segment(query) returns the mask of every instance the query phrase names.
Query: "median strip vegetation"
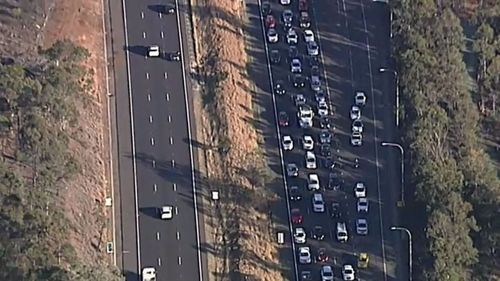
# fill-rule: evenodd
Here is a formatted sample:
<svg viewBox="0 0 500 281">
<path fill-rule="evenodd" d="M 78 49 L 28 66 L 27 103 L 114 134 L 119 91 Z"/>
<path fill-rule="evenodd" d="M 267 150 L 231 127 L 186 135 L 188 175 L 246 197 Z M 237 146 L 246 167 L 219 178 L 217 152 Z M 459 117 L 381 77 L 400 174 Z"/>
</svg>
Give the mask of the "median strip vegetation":
<svg viewBox="0 0 500 281">
<path fill-rule="evenodd" d="M 207 245 L 210 250 L 209 259 L 210 280 L 261 280 L 278 281 L 283 279 L 278 259 L 278 248 L 268 208 L 276 198 L 265 188 L 272 178 L 259 142 L 261 137 L 249 121 L 255 119 L 250 89 L 252 85 L 245 71 L 248 59 L 245 49 L 242 27 L 245 10 L 244 2 L 228 0 L 198 0 L 191 3 L 195 19 L 196 39 L 200 57 L 198 63 L 198 76 L 202 85 L 201 89 L 202 111 L 196 113 L 202 121 L 198 126 L 202 132 L 197 135 L 203 142 L 202 146 L 205 163 L 207 191 L 219 191 L 220 197 L 217 203 L 211 202 L 205 215 Z"/>
<path fill-rule="evenodd" d="M 404 142 L 410 152 L 406 160 L 410 162 L 412 180 L 411 185 L 415 187 L 415 203 L 407 208 L 413 217 L 419 215 L 423 218 L 411 226 L 415 238 L 414 245 L 426 245 L 416 248 L 414 260 L 418 261 L 415 280 L 496 280 L 500 277 L 498 269 L 500 237 L 500 226 L 498 218 L 500 207 L 500 183 L 497 170 L 485 150 L 481 136 L 480 125 L 483 120 L 478 109 L 484 108 L 485 100 L 491 103 L 491 96 L 499 91 L 498 72 L 489 78 L 489 93 L 479 95 L 473 86 L 475 82 L 467 72 L 468 60 L 464 62 L 465 38 L 462 23 L 470 23 L 463 16 L 464 5 L 453 5 L 455 1 L 418 0 L 406 1 L 393 1 L 396 54 L 405 111 L 403 126 L 405 131 Z M 484 21 L 492 23 L 491 30 L 485 32 L 486 27 L 479 27 L 475 44 L 480 64 L 484 64 L 484 41 L 493 40 L 489 33 L 499 34 L 499 4 L 489 1 L 481 1 L 484 6 L 475 6 L 476 23 Z M 498 40 L 496 45 L 490 44 L 489 48 L 495 48 L 488 56 L 490 68 L 493 59 L 499 53 Z"/>
</svg>

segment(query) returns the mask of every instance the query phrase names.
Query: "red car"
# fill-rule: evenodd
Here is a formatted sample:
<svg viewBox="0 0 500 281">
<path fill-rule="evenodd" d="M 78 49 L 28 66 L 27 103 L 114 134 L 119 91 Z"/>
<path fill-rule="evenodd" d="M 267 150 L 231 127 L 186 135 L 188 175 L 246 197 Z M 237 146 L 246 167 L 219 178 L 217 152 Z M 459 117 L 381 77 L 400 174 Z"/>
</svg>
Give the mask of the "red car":
<svg viewBox="0 0 500 281">
<path fill-rule="evenodd" d="M 300 224 L 302 223 L 304 218 L 299 209 L 295 208 L 296 209 L 292 209 L 291 212 L 292 223 L 295 224 Z"/>
<path fill-rule="evenodd" d="M 309 10 L 308 9 L 308 5 L 307 0 L 299 0 L 299 10 L 300 12 L 305 11 Z"/>
<path fill-rule="evenodd" d="M 267 15 L 266 18 L 266 26 L 268 29 L 271 28 L 275 28 L 276 26 L 276 21 L 273 15 Z"/>
<path fill-rule="evenodd" d="M 289 117 L 287 113 L 283 111 L 282 111 L 280 112 L 279 113 L 279 118 L 278 116 L 279 121 L 279 125 L 283 127 L 289 125 Z"/>
<path fill-rule="evenodd" d="M 326 249 L 324 248 L 320 248 L 318 251 L 317 261 L 320 262 L 328 262 L 329 258 L 326 252 Z"/>
</svg>

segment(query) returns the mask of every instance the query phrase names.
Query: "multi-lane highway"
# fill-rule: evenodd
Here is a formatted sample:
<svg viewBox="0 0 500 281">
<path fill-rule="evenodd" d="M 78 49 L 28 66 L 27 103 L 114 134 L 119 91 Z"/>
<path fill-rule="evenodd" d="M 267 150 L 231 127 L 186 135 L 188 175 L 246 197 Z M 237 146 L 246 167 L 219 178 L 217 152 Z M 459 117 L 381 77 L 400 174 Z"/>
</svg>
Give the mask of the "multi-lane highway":
<svg viewBox="0 0 500 281">
<path fill-rule="evenodd" d="M 126 118 L 123 107 L 117 106 L 118 117 L 122 116 L 124 120 L 117 120 L 117 123 L 131 121 L 131 131 L 119 131 L 119 140 L 131 139 L 131 170 L 120 170 L 120 174 L 133 174 L 133 177 L 125 178 L 134 182 L 121 182 L 122 211 L 123 269 L 127 273 L 127 280 L 139 280 L 142 268 L 155 267 L 158 280 L 202 280 L 201 264 L 199 248 L 200 233 L 195 192 L 194 172 L 191 146 L 190 117 L 188 97 L 189 89 L 185 76 L 185 64 L 182 50 L 185 31 L 182 25 L 185 15 L 178 12 L 179 6 L 176 0 L 164 1 L 159 5 L 158 1 L 139 1 L 123 0 L 126 63 L 128 78 L 128 93 L 117 93 L 117 99 L 128 99 L 127 109 L 131 118 Z M 159 46 L 162 53 L 172 53 L 181 51 L 181 61 L 171 61 L 162 56 L 158 57 L 147 57 L 147 48 L 154 45 Z M 173 218 L 169 220 L 160 220 L 160 209 L 164 206 L 173 206 Z M 170 14 L 164 12 L 163 6 L 175 8 L 177 12 Z M 135 217 L 125 216 L 131 214 L 130 210 L 135 210 Z"/>
<path fill-rule="evenodd" d="M 329 171 L 322 167 L 322 158 L 317 145 L 315 150 L 318 161 L 318 168 L 310 171 L 305 168 L 305 152 L 302 148 L 300 140 L 304 134 L 311 135 L 318 142 L 319 126 L 317 117 L 314 122 L 315 129 L 299 129 L 296 120 L 297 109 L 292 100 L 294 94 L 303 93 L 310 104 L 315 108 L 314 95 L 307 81 L 304 89 L 294 89 L 290 80 L 290 57 L 281 15 L 285 8 L 292 10 L 295 15 L 293 26 L 298 29 L 298 1 L 293 1 L 289 7 L 270 1 L 274 16 L 278 21 L 279 43 L 261 42 L 268 54 L 277 49 L 281 55 L 281 63 L 272 65 L 269 59 L 261 62 L 269 65 L 270 91 L 278 81 L 283 81 L 287 90 L 286 95 L 267 100 L 266 109 L 277 113 L 285 110 L 290 117 L 290 125 L 280 128 L 276 119 L 277 138 L 289 135 L 294 139 L 294 150 L 281 152 L 283 164 L 294 163 L 299 166 L 299 178 L 284 177 L 285 189 L 289 192 L 291 186 L 299 186 L 303 194 L 303 200 L 287 203 L 292 208 L 299 208 L 304 216 L 304 222 L 296 226 L 305 228 L 308 235 L 307 245 L 315 258 L 319 248 L 325 248 L 330 258 L 329 262 L 309 265 L 301 265 L 295 262 L 296 275 L 303 271 L 311 271 L 317 281 L 321 264 L 333 265 L 335 276 L 340 277 L 342 264 L 350 263 L 356 267 L 357 255 L 363 251 L 370 255 L 369 269 L 357 269 L 357 276 L 362 280 L 407 280 L 407 269 L 400 247 L 400 236 L 390 231 L 390 227 L 397 224 L 397 199 L 399 195 L 399 176 L 395 164 L 398 159 L 394 151 L 387 151 L 379 144 L 383 141 L 393 141 L 395 136 L 393 81 L 389 75 L 381 75 L 377 69 L 388 66 L 390 52 L 389 7 L 384 3 L 361 0 L 347 0 L 327 1 L 309 0 L 309 11 L 312 18 L 312 28 L 320 47 L 322 85 L 331 103 L 331 114 L 334 126 L 334 139 L 339 142 L 338 152 L 333 149 L 333 158 L 337 163 L 336 174 L 342 174 L 343 183 L 340 190 L 322 190 L 327 206 L 325 214 L 312 212 L 311 193 L 306 188 L 306 178 L 309 173 L 319 173 L 321 187 L 328 186 Z M 364 124 L 362 147 L 353 147 L 350 142 L 351 126 L 350 110 L 354 102 L 355 91 L 363 91 L 368 99 L 362 110 L 362 120 Z M 349 239 L 347 243 L 339 243 L 336 238 L 336 219 L 332 219 L 329 205 L 333 202 L 340 203 L 348 227 Z M 357 201 L 354 197 L 354 184 L 360 181 L 366 184 L 369 203 L 369 214 L 357 213 Z M 310 72 L 303 35 L 299 32 L 299 55 L 302 59 L 304 76 L 309 76 Z M 367 236 L 356 235 L 355 223 L 357 218 L 368 218 L 369 232 Z M 321 226 L 327 235 L 323 241 L 314 241 L 310 235 L 314 226 Z M 266 28 L 262 28 L 255 37 L 267 41 Z M 354 158 L 359 158 L 359 168 L 354 168 Z M 260 23 L 265 26 L 264 20 Z"/>
</svg>

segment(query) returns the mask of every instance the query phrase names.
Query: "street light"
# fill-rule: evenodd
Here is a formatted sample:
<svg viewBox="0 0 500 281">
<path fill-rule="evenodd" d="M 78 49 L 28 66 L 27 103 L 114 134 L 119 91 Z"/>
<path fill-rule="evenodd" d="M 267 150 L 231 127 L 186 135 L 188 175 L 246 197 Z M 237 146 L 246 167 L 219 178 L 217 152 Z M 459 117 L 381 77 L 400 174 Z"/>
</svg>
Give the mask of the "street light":
<svg viewBox="0 0 500 281">
<path fill-rule="evenodd" d="M 406 232 L 409 238 L 409 281 L 412 281 L 412 236 L 410 230 L 404 227 L 394 226 L 390 227 L 391 231 L 402 231 Z"/>
<path fill-rule="evenodd" d="M 401 153 L 401 200 L 403 206 L 404 204 L 404 191 L 405 193 L 404 184 L 404 151 L 403 147 L 399 144 L 390 142 L 382 142 L 381 145 L 385 147 L 385 146 L 389 146 L 399 148 L 399 149 Z"/>
<path fill-rule="evenodd" d="M 393 74 L 394 74 L 396 82 L 396 126 L 399 126 L 399 77 L 398 72 L 392 69 L 386 68 L 379 68 L 379 72 L 382 73 L 389 72 Z"/>
</svg>

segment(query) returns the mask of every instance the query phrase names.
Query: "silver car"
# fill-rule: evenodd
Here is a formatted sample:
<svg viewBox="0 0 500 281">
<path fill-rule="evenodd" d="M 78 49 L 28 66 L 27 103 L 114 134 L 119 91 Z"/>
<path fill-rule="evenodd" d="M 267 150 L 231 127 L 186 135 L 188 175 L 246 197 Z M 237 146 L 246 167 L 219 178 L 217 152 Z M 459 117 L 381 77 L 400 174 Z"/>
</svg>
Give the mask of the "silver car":
<svg viewBox="0 0 500 281">
<path fill-rule="evenodd" d="M 319 54 L 319 48 L 318 44 L 314 41 L 312 41 L 307 43 L 307 49 L 308 55 L 313 56 L 318 56 Z"/>
</svg>

